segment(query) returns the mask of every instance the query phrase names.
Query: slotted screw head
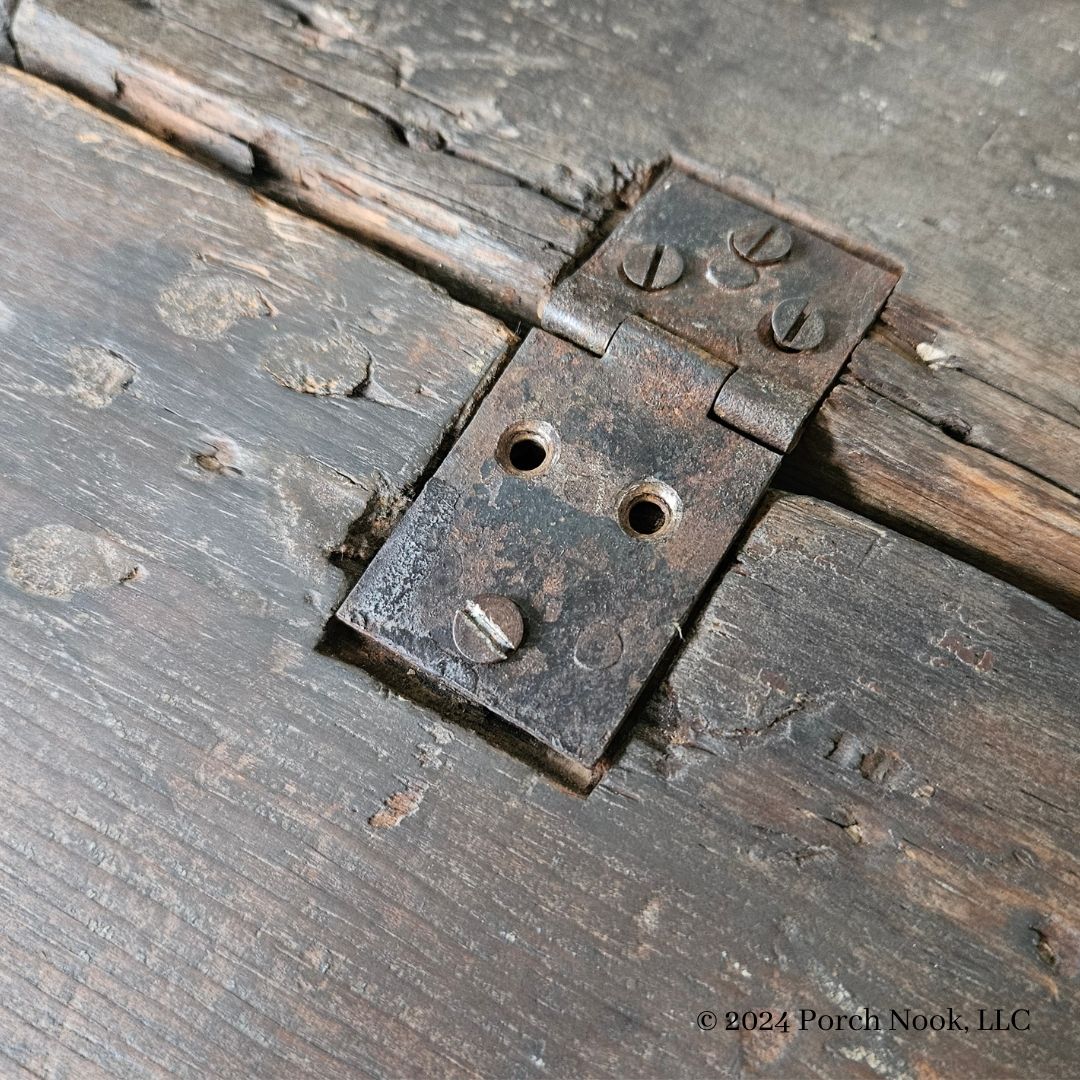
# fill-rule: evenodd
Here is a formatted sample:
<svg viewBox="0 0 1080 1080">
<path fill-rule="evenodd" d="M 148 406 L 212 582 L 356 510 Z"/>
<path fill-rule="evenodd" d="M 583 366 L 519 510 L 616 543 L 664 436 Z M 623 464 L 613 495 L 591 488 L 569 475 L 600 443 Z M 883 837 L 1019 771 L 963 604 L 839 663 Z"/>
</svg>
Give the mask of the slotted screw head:
<svg viewBox="0 0 1080 1080">
<path fill-rule="evenodd" d="M 754 264 L 762 265 L 779 261 L 787 256 L 792 246 L 792 235 L 789 229 L 781 224 L 765 219 L 759 219 L 735 231 L 731 241 L 733 249 L 740 257 Z"/>
<path fill-rule="evenodd" d="M 811 306 L 805 296 L 785 299 L 774 308 L 771 318 L 771 328 L 776 345 L 786 351 L 799 352 L 815 348 L 823 341 L 825 333 L 825 324 L 821 313 Z"/>
<path fill-rule="evenodd" d="M 506 596 L 484 594 L 473 598 L 455 613 L 452 626 L 452 634 L 455 645 L 462 656 L 476 663 L 494 663 L 504 660 L 519 647 L 524 638 L 524 621 L 518 606 Z"/>
<path fill-rule="evenodd" d="M 676 247 L 667 244 L 646 242 L 636 245 L 625 253 L 622 263 L 622 270 L 629 281 L 643 290 L 654 291 L 669 287 L 680 279 L 685 269 L 685 263 L 683 257 Z"/>
</svg>

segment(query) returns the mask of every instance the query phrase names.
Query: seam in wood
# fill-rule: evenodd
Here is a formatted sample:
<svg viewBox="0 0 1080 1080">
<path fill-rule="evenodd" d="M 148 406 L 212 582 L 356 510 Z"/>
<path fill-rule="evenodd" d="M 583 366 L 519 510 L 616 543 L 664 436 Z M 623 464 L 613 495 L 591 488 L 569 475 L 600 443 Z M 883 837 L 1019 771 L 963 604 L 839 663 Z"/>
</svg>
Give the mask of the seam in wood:
<svg viewBox="0 0 1080 1080">
<path fill-rule="evenodd" d="M 914 419 L 940 432 L 945 436 L 970 449 L 1025 472 L 1054 488 L 1070 498 L 1076 498 L 1076 493 L 1064 484 L 1031 465 L 1020 464 L 998 451 L 971 441 L 971 426 L 965 422 L 960 426 L 945 419 L 938 420 L 928 417 L 900 399 L 898 395 L 891 394 L 871 385 L 848 368 L 844 368 L 836 385 L 856 386 L 877 398 L 888 402 Z M 965 376 L 974 378 L 985 385 L 991 385 L 965 371 Z M 924 363 L 916 357 L 915 362 Z M 1017 398 L 1022 404 L 1028 404 Z"/>
</svg>

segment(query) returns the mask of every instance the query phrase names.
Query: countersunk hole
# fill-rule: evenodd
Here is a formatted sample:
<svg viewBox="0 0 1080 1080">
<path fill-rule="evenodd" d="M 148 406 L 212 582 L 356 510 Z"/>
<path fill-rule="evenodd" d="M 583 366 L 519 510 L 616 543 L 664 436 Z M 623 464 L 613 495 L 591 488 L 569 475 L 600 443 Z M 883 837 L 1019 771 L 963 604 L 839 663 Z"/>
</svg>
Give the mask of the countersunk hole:
<svg viewBox="0 0 1080 1080">
<path fill-rule="evenodd" d="M 500 437 L 496 453 L 498 461 L 506 471 L 514 475 L 531 476 L 540 475 L 551 466 L 558 454 L 558 437 L 553 427 L 542 421 L 522 421 L 507 428 Z"/>
<path fill-rule="evenodd" d="M 652 540 L 659 538 L 671 532 L 678 523 L 681 513 L 681 502 L 673 489 L 659 481 L 649 480 L 635 485 L 625 491 L 621 497 L 619 505 L 619 521 L 625 532 L 633 538 Z"/>
</svg>

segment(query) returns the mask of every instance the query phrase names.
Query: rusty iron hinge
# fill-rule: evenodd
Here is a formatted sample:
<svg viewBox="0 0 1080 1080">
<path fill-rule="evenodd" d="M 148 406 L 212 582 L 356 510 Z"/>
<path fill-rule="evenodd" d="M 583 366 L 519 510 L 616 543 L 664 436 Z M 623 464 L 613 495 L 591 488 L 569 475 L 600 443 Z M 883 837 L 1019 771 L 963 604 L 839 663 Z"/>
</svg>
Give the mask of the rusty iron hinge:
<svg viewBox="0 0 1080 1080">
<path fill-rule="evenodd" d="M 671 168 L 578 270 L 558 285 L 542 315 L 461 436 L 339 610 L 338 617 L 409 664 L 501 716 L 577 763 L 596 763 L 675 638 L 718 565 L 767 488 L 773 472 L 896 284 L 896 274 Z"/>
</svg>

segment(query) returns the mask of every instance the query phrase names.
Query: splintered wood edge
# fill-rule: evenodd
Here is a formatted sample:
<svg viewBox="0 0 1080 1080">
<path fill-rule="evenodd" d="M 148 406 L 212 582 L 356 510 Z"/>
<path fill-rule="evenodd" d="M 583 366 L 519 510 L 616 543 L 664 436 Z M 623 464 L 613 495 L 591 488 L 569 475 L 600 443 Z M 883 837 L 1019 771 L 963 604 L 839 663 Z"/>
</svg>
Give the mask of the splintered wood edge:
<svg viewBox="0 0 1080 1080">
<path fill-rule="evenodd" d="M 787 459 L 779 477 L 779 485 L 828 499 L 971 563 L 1078 617 L 1080 610 L 1080 428 L 963 371 L 966 351 L 991 347 L 932 311 L 893 295 L 868 339 L 859 346 L 840 381 L 809 423 L 801 443 Z"/>
<path fill-rule="evenodd" d="M 177 56 L 161 59 L 149 49 L 109 40 L 108 29 L 85 25 L 30 0 L 18 10 L 11 29 L 25 70 L 74 91 L 158 135 L 245 177 L 261 190 L 398 257 L 403 262 L 469 299 L 479 299 L 497 314 L 535 321 L 556 275 L 587 240 L 592 221 L 538 192 L 507 182 L 504 176 L 481 164 L 450 155 L 436 162 L 387 136 L 385 122 L 373 112 L 349 130 L 362 147 L 369 141 L 372 161 L 308 135 L 284 108 L 257 114 L 235 98 L 191 80 Z M 484 190 L 495 207 L 453 191 L 454 186 Z M 171 23 L 166 29 L 175 37 L 199 32 L 194 28 Z M 333 94 L 315 82 L 308 83 L 312 96 L 334 98 Z M 437 182 L 442 168 L 453 168 L 453 181 Z"/>
<path fill-rule="evenodd" d="M 1072 615 L 1080 616 L 1080 499 L 1009 462 L 958 441 L 858 382 L 841 382 L 814 417 L 796 451 L 785 461 L 778 484 L 795 491 L 820 496 L 958 557 L 1032 593 Z"/>
<path fill-rule="evenodd" d="M 255 170 L 255 149 L 277 161 L 280 172 L 266 182 L 263 189 L 365 240 L 387 246 L 405 261 L 449 276 L 498 311 L 535 320 L 560 266 L 568 264 L 568 252 L 587 243 L 590 224 L 583 216 L 567 237 L 566 250 L 549 264 L 554 253 L 546 247 L 542 264 L 538 250 L 508 247 L 504 236 L 485 237 L 482 221 L 477 240 L 448 253 L 445 239 L 416 224 L 420 207 L 366 174 L 362 182 L 398 204 L 390 215 L 383 203 L 377 213 L 348 188 L 348 167 L 327 162 L 326 181 L 311 187 L 310 172 L 289 171 L 289 160 L 303 154 L 282 123 L 272 134 L 241 106 L 113 46 L 89 31 L 29 0 L 21 5 L 13 30 L 26 65 L 38 74 L 69 86 L 155 131 L 176 135 L 185 144 L 234 168 Z M 954 441 L 954 452 L 966 449 L 969 467 L 994 477 L 998 498 L 1019 509 L 1021 517 L 1054 537 L 1058 555 L 1041 569 L 1031 569 L 1032 558 L 1003 533 L 978 485 L 967 485 L 955 493 L 957 513 L 946 516 L 935 505 L 936 474 L 919 472 L 918 460 L 939 462 L 942 419 L 934 415 L 934 402 L 891 401 L 910 412 L 909 447 L 893 447 L 893 454 L 914 455 L 892 482 L 904 496 L 899 503 L 867 482 L 890 464 L 882 458 L 890 427 L 880 410 L 865 410 L 869 429 L 852 444 L 844 441 L 853 434 L 834 421 L 837 389 L 810 429 L 830 432 L 828 444 L 810 438 L 798 449 L 800 485 L 973 560 L 1071 611 L 1080 593 L 1071 573 L 1080 562 L 1080 540 L 1069 529 L 1041 523 L 1041 515 L 1062 500 L 1054 487 L 1075 493 L 1079 481 L 1065 472 L 1069 459 L 1046 450 L 1035 460 L 1024 445 L 1037 423 L 1012 424 L 1004 414 L 994 446 Z M 997 348 L 896 292 L 877 324 L 887 331 L 880 339 L 902 354 L 938 356 L 978 356 Z M 676 156 L 675 163 L 739 197 L 781 213 L 843 247 L 892 268 L 896 263 L 810 212 L 740 177 L 718 177 L 705 166 Z M 1062 438 L 1075 432 L 1066 401 L 1057 407 L 1042 394 L 1038 405 L 1025 403 L 1033 416 L 1052 417 Z M 888 401 L 880 386 L 865 386 L 864 392 Z M 970 525 L 977 541 L 957 535 Z M 1002 461 L 1016 465 L 1015 471 L 1001 469 Z M 493 276 L 490 263 L 504 263 Z M 446 206 L 434 208 L 445 219 Z M 475 220 L 463 223 L 476 232 Z M 1066 570 L 1055 584 L 1059 566 Z"/>
</svg>

